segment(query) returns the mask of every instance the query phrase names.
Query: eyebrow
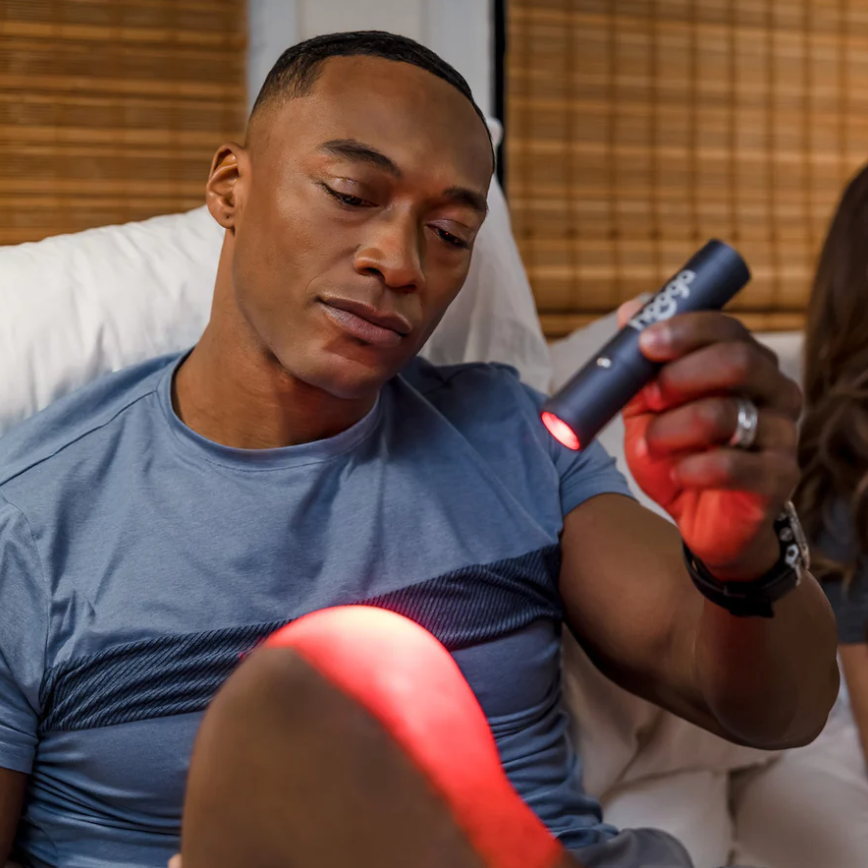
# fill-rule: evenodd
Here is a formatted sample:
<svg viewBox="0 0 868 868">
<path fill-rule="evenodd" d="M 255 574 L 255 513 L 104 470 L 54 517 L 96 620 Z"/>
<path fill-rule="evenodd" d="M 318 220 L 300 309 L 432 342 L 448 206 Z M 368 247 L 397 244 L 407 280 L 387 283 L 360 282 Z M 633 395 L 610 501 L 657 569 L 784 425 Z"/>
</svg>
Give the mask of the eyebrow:
<svg viewBox="0 0 868 868">
<path fill-rule="evenodd" d="M 385 171 L 398 179 L 402 178 L 402 173 L 400 169 L 389 157 L 372 147 L 354 139 L 339 139 L 327 142 L 321 146 L 320 150 L 336 156 L 368 164 Z M 458 204 L 466 205 L 485 216 L 488 212 L 488 205 L 486 196 L 469 188 L 454 186 L 444 191 L 443 197 Z"/>
<path fill-rule="evenodd" d="M 483 215 L 488 214 L 488 207 L 487 198 L 478 192 L 465 187 L 452 187 L 443 192 L 444 197 L 457 203 L 465 205 L 477 211 Z"/>
<path fill-rule="evenodd" d="M 333 155 L 370 164 L 387 172 L 397 178 L 401 178 L 402 174 L 398 166 L 387 156 L 371 147 L 353 139 L 343 139 L 326 142 L 320 149 Z"/>
</svg>

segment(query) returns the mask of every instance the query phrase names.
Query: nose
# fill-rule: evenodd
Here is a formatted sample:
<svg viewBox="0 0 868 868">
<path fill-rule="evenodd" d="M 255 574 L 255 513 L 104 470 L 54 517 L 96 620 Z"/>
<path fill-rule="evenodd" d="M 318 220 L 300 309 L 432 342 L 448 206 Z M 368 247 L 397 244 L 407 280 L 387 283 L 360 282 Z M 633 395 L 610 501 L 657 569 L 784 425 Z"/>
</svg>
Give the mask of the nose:
<svg viewBox="0 0 868 868">
<path fill-rule="evenodd" d="M 379 277 L 388 288 L 410 292 L 420 289 L 424 282 L 422 235 L 415 221 L 408 215 L 393 214 L 388 216 L 384 215 L 367 227 L 367 235 L 355 253 L 354 266 L 357 273 Z"/>
</svg>

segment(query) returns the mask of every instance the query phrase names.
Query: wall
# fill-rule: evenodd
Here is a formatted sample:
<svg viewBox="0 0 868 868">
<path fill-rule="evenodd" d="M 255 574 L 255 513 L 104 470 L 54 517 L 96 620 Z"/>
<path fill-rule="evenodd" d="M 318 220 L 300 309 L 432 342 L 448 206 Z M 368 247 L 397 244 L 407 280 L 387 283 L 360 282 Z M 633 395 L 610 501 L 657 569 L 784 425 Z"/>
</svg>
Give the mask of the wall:
<svg viewBox="0 0 868 868">
<path fill-rule="evenodd" d="M 282 51 L 293 43 L 322 33 L 361 29 L 381 29 L 399 33 L 415 39 L 431 48 L 456 67 L 467 79 L 481 108 L 490 115 L 493 103 L 492 19 L 491 0 L 249 0 L 250 30 L 249 92 L 251 104 L 268 71 Z"/>
</svg>

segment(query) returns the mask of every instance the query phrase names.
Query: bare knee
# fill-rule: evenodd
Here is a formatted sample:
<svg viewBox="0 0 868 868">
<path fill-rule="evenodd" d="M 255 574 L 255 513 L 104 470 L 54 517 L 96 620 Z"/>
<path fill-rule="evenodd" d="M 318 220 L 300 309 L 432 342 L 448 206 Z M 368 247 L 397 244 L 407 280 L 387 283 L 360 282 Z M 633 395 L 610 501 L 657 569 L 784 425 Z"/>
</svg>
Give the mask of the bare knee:
<svg viewBox="0 0 868 868">
<path fill-rule="evenodd" d="M 320 740 L 324 737 L 323 724 L 329 721 L 339 699 L 334 688 L 295 652 L 284 648 L 261 648 L 251 655 L 238 667 L 214 698 L 204 718 L 200 733 L 200 740 L 207 742 L 212 731 L 221 738 L 248 735 L 255 729 L 266 730 L 273 724 L 279 725 L 281 734 L 294 734 L 309 743 L 308 739 Z"/>
<path fill-rule="evenodd" d="M 193 753 L 184 814 L 182 849 L 185 868 L 278 864 L 335 868 L 352 864 L 359 868 L 416 865 L 420 868 L 445 864 L 473 868 L 480 864 L 439 796 L 368 712 L 331 684 L 292 650 L 266 647 L 254 653 L 225 684 L 206 713 Z"/>
</svg>

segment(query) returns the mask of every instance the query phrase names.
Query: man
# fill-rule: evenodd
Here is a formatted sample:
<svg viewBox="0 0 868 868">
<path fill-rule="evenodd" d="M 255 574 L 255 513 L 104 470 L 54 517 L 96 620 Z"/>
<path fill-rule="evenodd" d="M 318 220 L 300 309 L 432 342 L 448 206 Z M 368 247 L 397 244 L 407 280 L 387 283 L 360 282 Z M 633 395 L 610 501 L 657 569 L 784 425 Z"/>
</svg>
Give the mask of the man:
<svg viewBox="0 0 868 868">
<path fill-rule="evenodd" d="M 465 280 L 494 165 L 488 132 L 462 78 L 432 53 L 404 38 L 373 33 L 321 37 L 287 51 L 269 75 L 252 114 L 245 146 L 226 144 L 216 153 L 207 186 L 209 211 L 226 230 L 210 324 L 191 353 L 138 366 L 62 400 L 5 438 L 0 467 L 0 862 L 10 847 L 26 865 L 160 865 L 176 850 L 190 750 L 205 707 L 245 654 L 282 624 L 324 607 L 360 602 L 408 614 L 452 652 L 487 716 L 505 770 L 519 795 L 578 862 L 589 866 L 688 865 L 677 843 L 651 832 L 616 833 L 584 794 L 560 704 L 559 637 L 564 619 L 604 672 L 628 688 L 727 738 L 771 749 L 808 742 L 820 731 L 837 692 L 834 623 L 819 587 L 808 575 L 774 606 L 774 618 L 737 617 L 699 593 L 688 572 L 681 540 L 713 581 L 748 582 L 782 570 L 775 520 L 795 484 L 798 390 L 737 321 L 716 312 L 681 317 L 647 331 L 642 351 L 664 365 L 658 379 L 627 410 L 627 450 L 635 478 L 676 519 L 678 530 L 640 507 L 598 445 L 574 454 L 552 440 L 537 419 L 541 398 L 500 365 L 438 369 L 413 360 Z M 316 777 L 322 790 L 298 808 L 297 822 L 326 836 L 334 821 L 312 805 L 359 804 L 385 829 L 419 793 L 416 781 L 400 781 L 389 740 L 379 740 L 383 770 L 369 778 L 370 799 L 347 772 L 362 748 L 350 739 Z M 290 768 L 334 733 L 336 708 L 315 678 L 287 676 L 309 718 L 284 741 L 251 729 L 259 768 L 269 765 L 260 749 L 294 751 Z M 227 683 L 223 705 L 255 726 L 284 719 L 271 706 L 281 681 L 258 650 Z M 461 864 L 456 838 L 441 815 L 442 864 Z M 388 868 L 389 858 L 378 861 L 360 844 L 344 861 Z M 750 449 L 730 445 L 734 432 L 756 435 Z M 425 831 L 419 823 L 392 830 L 397 837 Z M 290 853 L 290 864 L 316 864 Z"/>
</svg>

